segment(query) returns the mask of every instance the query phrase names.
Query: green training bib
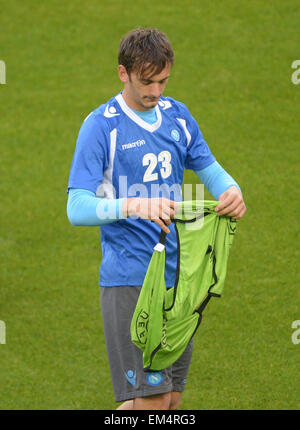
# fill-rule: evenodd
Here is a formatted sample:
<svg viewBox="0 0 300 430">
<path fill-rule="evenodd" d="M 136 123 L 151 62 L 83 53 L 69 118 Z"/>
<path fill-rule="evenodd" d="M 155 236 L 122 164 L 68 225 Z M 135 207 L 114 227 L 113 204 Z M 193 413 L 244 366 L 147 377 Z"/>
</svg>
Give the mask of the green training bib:
<svg viewBox="0 0 300 430">
<path fill-rule="evenodd" d="M 219 202 L 215 201 L 184 201 L 179 203 L 179 210 L 174 219 L 177 241 L 177 262 L 176 281 L 172 288 L 166 288 L 164 274 L 165 270 L 166 252 L 164 243 L 166 234 L 162 231 L 160 241 L 155 247 L 143 284 L 131 323 L 131 338 L 133 343 L 143 351 L 143 366 L 145 371 L 158 371 L 164 369 L 172 364 L 181 356 L 197 329 L 201 321 L 203 311 L 211 297 L 220 297 L 222 293 L 227 270 L 227 264 L 230 250 L 236 229 L 236 221 L 226 216 L 218 216 L 214 209 Z"/>
</svg>

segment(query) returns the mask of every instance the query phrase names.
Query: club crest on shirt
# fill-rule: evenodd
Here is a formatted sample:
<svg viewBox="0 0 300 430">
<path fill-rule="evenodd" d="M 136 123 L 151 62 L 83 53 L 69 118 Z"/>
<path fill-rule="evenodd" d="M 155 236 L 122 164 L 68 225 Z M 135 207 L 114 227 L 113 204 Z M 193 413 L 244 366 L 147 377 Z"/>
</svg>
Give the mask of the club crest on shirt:
<svg viewBox="0 0 300 430">
<path fill-rule="evenodd" d="M 177 142 L 179 142 L 180 138 L 180 134 L 178 130 L 177 129 L 173 129 L 171 132 L 171 135 L 173 139 Z"/>
</svg>

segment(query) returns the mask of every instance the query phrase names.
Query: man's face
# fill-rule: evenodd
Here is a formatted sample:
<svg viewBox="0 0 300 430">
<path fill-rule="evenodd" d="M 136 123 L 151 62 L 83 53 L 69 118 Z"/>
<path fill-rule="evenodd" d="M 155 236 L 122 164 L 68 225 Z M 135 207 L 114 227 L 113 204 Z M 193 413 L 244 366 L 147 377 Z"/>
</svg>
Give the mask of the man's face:
<svg viewBox="0 0 300 430">
<path fill-rule="evenodd" d="M 167 84 L 170 73 L 171 66 L 168 64 L 160 73 L 150 76 L 146 74 L 142 76 L 136 72 L 132 72 L 128 75 L 124 66 L 119 66 L 118 70 L 121 81 L 124 82 L 123 98 L 129 107 L 135 110 L 139 110 L 143 111 L 153 109 L 157 104 Z"/>
</svg>

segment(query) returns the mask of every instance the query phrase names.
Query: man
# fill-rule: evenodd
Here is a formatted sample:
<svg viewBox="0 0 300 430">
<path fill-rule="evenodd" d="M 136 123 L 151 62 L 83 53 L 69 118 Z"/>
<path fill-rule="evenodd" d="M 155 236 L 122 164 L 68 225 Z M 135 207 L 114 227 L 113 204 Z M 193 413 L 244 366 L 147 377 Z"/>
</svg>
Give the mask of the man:
<svg viewBox="0 0 300 430">
<path fill-rule="evenodd" d="M 120 42 L 118 74 L 124 86 L 123 91 L 95 110 L 86 118 L 79 133 L 71 169 L 68 187 L 69 196 L 67 210 L 70 221 L 73 225 L 100 225 L 103 258 L 100 270 L 101 302 L 102 316 L 110 367 L 116 402 L 125 401 L 118 409 L 178 409 L 184 388 L 192 353 L 192 341 L 174 366 L 159 372 L 143 372 L 142 353 L 130 340 L 130 323 L 153 250 L 162 229 L 167 233 L 166 240 L 167 259 L 165 276 L 167 288 L 173 285 L 176 273 L 176 249 L 175 232 L 172 220 L 177 208 L 177 202 L 182 199 L 180 190 L 185 168 L 194 170 L 213 196 L 221 202 L 216 208 L 219 215 L 226 215 L 239 219 L 245 214 L 246 208 L 239 186 L 218 163 L 208 147 L 196 122 L 184 105 L 168 97 L 162 96 L 169 78 L 174 59 L 172 47 L 165 34 L 156 29 L 139 29 L 131 31 Z"/>
</svg>

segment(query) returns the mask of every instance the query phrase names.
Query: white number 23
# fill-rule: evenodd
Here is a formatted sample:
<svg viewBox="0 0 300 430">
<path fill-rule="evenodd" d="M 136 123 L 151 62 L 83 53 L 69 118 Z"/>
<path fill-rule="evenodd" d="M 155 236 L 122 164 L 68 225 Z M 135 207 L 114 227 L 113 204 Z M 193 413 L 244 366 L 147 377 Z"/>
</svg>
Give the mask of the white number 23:
<svg viewBox="0 0 300 430">
<path fill-rule="evenodd" d="M 170 176 L 172 171 L 171 158 L 171 153 L 168 151 L 162 151 L 157 156 L 153 153 L 148 153 L 144 155 L 143 160 L 143 166 L 148 166 L 145 173 L 143 178 L 143 182 L 153 181 L 158 179 L 158 173 L 152 173 L 156 167 L 158 162 L 160 162 L 162 167 L 161 166 L 160 171 L 161 175 L 164 179 Z"/>
</svg>

